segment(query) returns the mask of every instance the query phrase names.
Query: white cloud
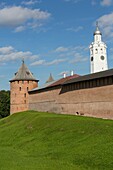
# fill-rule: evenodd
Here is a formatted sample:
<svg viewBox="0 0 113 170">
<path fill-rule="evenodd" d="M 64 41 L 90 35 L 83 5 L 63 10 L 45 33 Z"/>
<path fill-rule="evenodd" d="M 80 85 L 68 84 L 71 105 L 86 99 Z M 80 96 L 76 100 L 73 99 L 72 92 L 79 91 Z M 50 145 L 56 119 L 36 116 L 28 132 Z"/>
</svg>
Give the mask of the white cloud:
<svg viewBox="0 0 113 170">
<path fill-rule="evenodd" d="M 80 50 L 85 51 L 89 50 L 89 48 L 84 46 L 76 46 L 72 48 L 74 49 L 72 50 L 77 51 L 82 51 Z"/>
<path fill-rule="evenodd" d="M 91 3 L 92 5 L 96 5 L 97 4 L 96 0 L 92 0 Z"/>
<path fill-rule="evenodd" d="M 16 29 L 17 32 L 21 30 L 22 32 L 22 28 L 24 31 L 25 26 L 27 26 L 31 24 L 32 25 L 31 27 L 32 29 L 33 25 L 36 25 L 38 27 L 41 23 L 45 23 L 43 22 L 50 18 L 51 14 L 46 11 L 42 11 L 39 9 L 31 9 L 19 6 L 14 6 L 10 7 L 7 7 L 0 9 L 0 26 L 14 27 L 18 27 Z"/>
<path fill-rule="evenodd" d="M 45 60 L 40 60 L 36 61 L 32 63 L 31 62 L 31 66 L 44 65 L 45 64 Z"/>
<path fill-rule="evenodd" d="M 25 30 L 27 28 L 24 26 L 19 26 L 15 28 L 14 32 L 21 32 Z"/>
<path fill-rule="evenodd" d="M 67 61 L 67 59 L 56 59 L 50 62 L 48 62 L 44 65 L 49 65 L 47 66 L 51 65 L 54 65 Z"/>
<path fill-rule="evenodd" d="M 82 0 L 63 0 L 66 2 L 78 3 L 78 2 Z"/>
<path fill-rule="evenodd" d="M 80 26 L 76 28 L 71 27 L 66 29 L 68 31 L 79 32 L 79 31 L 84 29 L 82 28 L 84 27 Z"/>
<path fill-rule="evenodd" d="M 103 35 L 108 38 L 111 37 L 113 37 L 113 11 L 112 13 L 104 15 L 99 18 L 98 17 L 99 26 L 102 30 Z"/>
<path fill-rule="evenodd" d="M 109 48 L 111 49 L 109 50 L 113 52 L 113 48 Z"/>
<path fill-rule="evenodd" d="M 54 60 L 49 62 L 45 60 L 39 60 L 32 63 L 31 62 L 31 66 L 42 65 L 50 66 L 51 65 L 56 65 L 60 63 L 64 62 L 68 59 L 56 59 Z"/>
<path fill-rule="evenodd" d="M 63 71 L 57 75 L 62 76 L 65 74 L 68 75 L 69 73 L 69 71 Z"/>
<path fill-rule="evenodd" d="M 35 66 L 40 65 L 46 66 L 57 65 L 57 64 L 65 62 L 69 63 L 82 62 L 86 62 L 84 61 L 89 60 L 84 56 L 87 56 L 87 53 L 86 55 L 88 48 L 84 47 L 86 46 L 82 46 L 68 47 L 60 46 L 58 47 L 52 51 L 53 55 L 52 53 L 52 58 L 54 53 L 54 57 L 58 59 L 53 59 L 52 61 L 48 61 L 44 59 L 42 60 L 40 59 L 31 63 L 31 66 Z"/>
<path fill-rule="evenodd" d="M 33 60 L 39 57 L 38 55 L 33 55 L 30 51 L 22 52 L 24 51 L 19 51 L 15 50 L 12 46 L 7 46 L 9 47 L 1 47 L 0 50 L 0 62 L 2 62 L 13 61 L 19 59 L 24 59 L 22 58 Z"/>
<path fill-rule="evenodd" d="M 74 64 L 72 63 L 77 63 L 84 62 L 88 60 L 88 58 L 84 56 L 79 53 L 76 53 L 74 59 L 73 59 L 69 62 L 71 63 Z"/>
<path fill-rule="evenodd" d="M 100 4 L 103 6 L 109 6 L 113 4 L 113 1 L 111 0 L 102 0 Z"/>
<path fill-rule="evenodd" d="M 53 53 L 57 53 L 57 56 L 60 57 L 73 57 L 78 53 L 83 54 L 81 53 L 85 53 L 90 49 L 88 47 L 82 46 L 69 47 L 71 46 L 68 47 L 61 46 L 57 47 L 54 51 L 53 49 Z"/>
<path fill-rule="evenodd" d="M 113 0 L 91 0 L 91 4 L 94 5 L 108 6 L 111 6 L 113 4 Z"/>
<path fill-rule="evenodd" d="M 20 4 L 27 5 L 33 5 L 37 3 L 38 3 L 42 2 L 38 0 L 30 0 L 28 1 L 24 1 Z"/>
<path fill-rule="evenodd" d="M 14 50 L 15 49 L 11 46 L 7 46 L 9 47 L 1 47 L 0 50 L 0 56 L 1 54 L 5 55 L 6 53 L 6 55 L 12 53 Z"/>
<path fill-rule="evenodd" d="M 57 48 L 53 51 L 55 52 L 59 52 L 57 53 L 62 52 L 67 52 L 68 50 L 68 48 L 61 46 Z"/>
</svg>

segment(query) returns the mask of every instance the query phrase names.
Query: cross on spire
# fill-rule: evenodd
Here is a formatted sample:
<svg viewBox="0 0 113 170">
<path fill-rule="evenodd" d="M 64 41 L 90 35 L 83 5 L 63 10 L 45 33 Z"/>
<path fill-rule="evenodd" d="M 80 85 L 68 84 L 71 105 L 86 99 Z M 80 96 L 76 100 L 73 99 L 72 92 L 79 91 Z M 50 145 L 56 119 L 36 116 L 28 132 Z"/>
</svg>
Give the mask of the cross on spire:
<svg viewBox="0 0 113 170">
<path fill-rule="evenodd" d="M 98 24 L 99 26 L 98 21 L 96 21 L 96 29 L 94 33 L 94 37 L 96 35 L 102 35 L 102 34 L 99 29 L 99 28 Z"/>
<path fill-rule="evenodd" d="M 96 21 L 96 30 L 99 30 L 98 21 Z"/>
<path fill-rule="evenodd" d="M 22 62 L 24 65 L 24 59 L 23 57 Z"/>
<path fill-rule="evenodd" d="M 98 27 L 98 21 L 96 21 L 96 27 Z"/>
</svg>

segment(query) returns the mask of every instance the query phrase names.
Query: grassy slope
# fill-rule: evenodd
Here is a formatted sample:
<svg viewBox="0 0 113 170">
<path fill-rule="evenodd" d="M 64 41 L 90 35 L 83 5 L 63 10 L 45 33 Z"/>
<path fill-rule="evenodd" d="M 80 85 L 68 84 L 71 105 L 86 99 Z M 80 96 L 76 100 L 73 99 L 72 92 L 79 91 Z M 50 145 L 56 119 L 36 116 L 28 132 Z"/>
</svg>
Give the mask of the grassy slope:
<svg viewBox="0 0 113 170">
<path fill-rule="evenodd" d="M 0 170 L 108 170 L 113 170 L 113 121 L 91 118 L 63 115 L 44 113 L 32 112 L 28 111 L 28 112 L 19 113 L 11 116 L 7 118 L 0 120 Z"/>
</svg>

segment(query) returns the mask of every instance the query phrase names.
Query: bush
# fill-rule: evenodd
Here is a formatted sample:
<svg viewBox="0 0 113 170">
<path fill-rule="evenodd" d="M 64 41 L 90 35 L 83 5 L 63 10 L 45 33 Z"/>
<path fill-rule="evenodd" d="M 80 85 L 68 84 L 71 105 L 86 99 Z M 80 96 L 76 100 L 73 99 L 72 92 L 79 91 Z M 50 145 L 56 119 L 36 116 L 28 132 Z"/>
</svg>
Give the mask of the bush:
<svg viewBox="0 0 113 170">
<path fill-rule="evenodd" d="M 0 118 L 3 118 L 9 115 L 10 113 L 10 92 L 8 91 L 3 90 L 1 91 L 0 92 Z"/>
</svg>

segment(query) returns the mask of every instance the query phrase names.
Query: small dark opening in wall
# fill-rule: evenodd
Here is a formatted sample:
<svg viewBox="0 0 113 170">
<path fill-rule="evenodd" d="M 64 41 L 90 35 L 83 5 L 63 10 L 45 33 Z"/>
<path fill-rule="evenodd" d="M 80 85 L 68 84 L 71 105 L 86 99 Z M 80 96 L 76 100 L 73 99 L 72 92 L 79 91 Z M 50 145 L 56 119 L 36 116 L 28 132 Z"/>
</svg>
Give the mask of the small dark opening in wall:
<svg viewBox="0 0 113 170">
<path fill-rule="evenodd" d="M 30 74 L 27 70 L 26 73 L 28 76 Z"/>
<path fill-rule="evenodd" d="M 76 112 L 77 115 L 79 115 L 79 112 Z"/>
</svg>

